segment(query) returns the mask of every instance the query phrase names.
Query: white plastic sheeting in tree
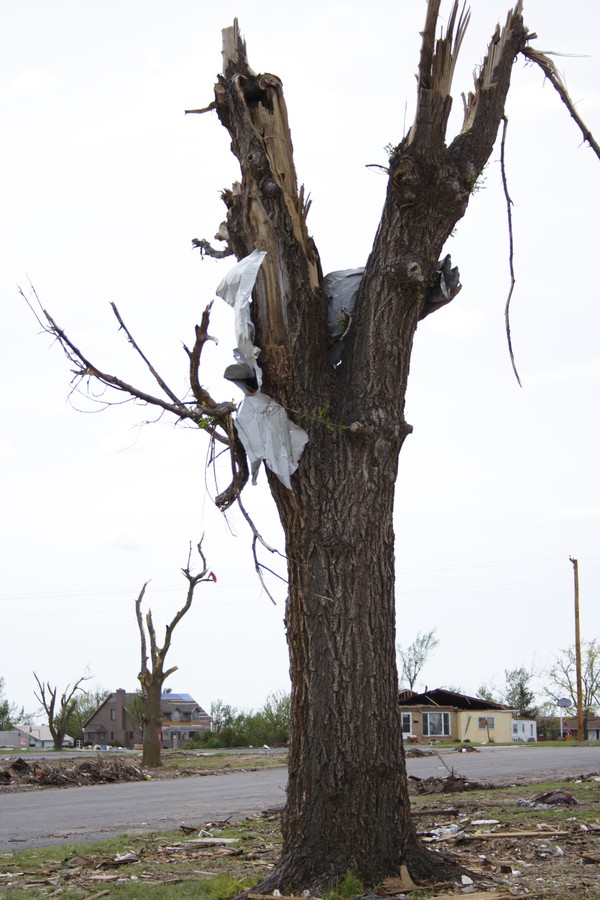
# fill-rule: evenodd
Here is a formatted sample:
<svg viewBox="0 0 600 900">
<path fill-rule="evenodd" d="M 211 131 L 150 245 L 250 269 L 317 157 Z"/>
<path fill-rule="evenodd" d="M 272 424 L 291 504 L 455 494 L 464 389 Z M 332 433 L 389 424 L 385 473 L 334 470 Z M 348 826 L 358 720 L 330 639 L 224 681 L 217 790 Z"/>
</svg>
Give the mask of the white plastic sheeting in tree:
<svg viewBox="0 0 600 900">
<path fill-rule="evenodd" d="M 291 490 L 291 477 L 297 468 L 304 448 L 309 439 L 307 434 L 301 427 L 290 421 L 284 408 L 271 397 L 260 391 L 262 372 L 258 363 L 260 348 L 254 345 L 255 332 L 250 309 L 252 291 L 261 265 L 266 255 L 265 251 L 254 250 L 251 254 L 239 261 L 222 280 L 215 293 L 234 308 L 237 347 L 233 350 L 237 365 L 226 368 L 226 376 L 240 387 L 246 395 L 238 408 L 234 424 L 250 463 L 253 485 L 256 481 L 262 460 L 286 487 Z"/>
</svg>

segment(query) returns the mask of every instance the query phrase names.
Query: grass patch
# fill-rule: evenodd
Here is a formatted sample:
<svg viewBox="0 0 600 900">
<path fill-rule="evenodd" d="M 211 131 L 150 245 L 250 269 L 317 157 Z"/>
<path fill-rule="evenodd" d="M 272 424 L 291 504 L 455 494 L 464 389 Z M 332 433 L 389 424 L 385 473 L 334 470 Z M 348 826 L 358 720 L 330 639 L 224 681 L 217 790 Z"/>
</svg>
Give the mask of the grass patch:
<svg viewBox="0 0 600 900">
<path fill-rule="evenodd" d="M 366 889 L 361 879 L 356 876 L 353 872 L 347 872 L 343 879 L 337 879 L 334 886 L 331 891 L 324 894 L 324 900 L 352 900 L 352 898 L 362 895 Z"/>
<path fill-rule="evenodd" d="M 224 753 L 205 755 L 198 755 L 197 751 L 162 753 L 162 770 L 209 771 L 217 770 L 221 771 L 252 768 L 258 768 L 287 764 L 287 751 L 283 750 L 280 752 L 273 752 L 266 754 L 250 751 L 246 754 L 230 754 Z"/>
</svg>

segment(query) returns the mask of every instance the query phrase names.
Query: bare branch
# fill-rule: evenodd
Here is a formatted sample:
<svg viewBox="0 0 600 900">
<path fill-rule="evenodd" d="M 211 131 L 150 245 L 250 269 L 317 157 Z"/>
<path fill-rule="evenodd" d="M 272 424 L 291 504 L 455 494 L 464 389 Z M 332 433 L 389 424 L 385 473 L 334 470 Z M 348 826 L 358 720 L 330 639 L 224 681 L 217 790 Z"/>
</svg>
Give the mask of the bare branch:
<svg viewBox="0 0 600 900">
<path fill-rule="evenodd" d="M 190 567 L 190 560 L 188 557 L 188 564 L 186 568 L 182 568 L 182 572 L 188 582 L 188 589 L 185 604 L 176 614 L 166 628 L 165 640 L 161 652 L 162 658 L 164 659 L 170 647 L 172 634 L 176 626 L 183 617 L 189 610 L 192 604 L 195 589 L 199 583 L 209 581 L 214 582 L 216 579 L 213 572 L 209 572 L 204 554 L 201 549 L 202 541 L 196 546 L 201 557 L 203 566 L 201 571 L 196 574 L 192 574 Z"/>
<path fill-rule="evenodd" d="M 249 473 L 246 454 L 232 419 L 229 417 L 226 423 L 232 473 L 232 481 L 227 488 L 215 497 L 215 506 L 224 513 L 239 497 L 249 478 Z"/>
<path fill-rule="evenodd" d="M 93 364 L 71 340 L 63 329 L 58 326 L 49 312 L 43 309 L 48 325 L 45 330 L 56 337 L 67 357 L 76 367 L 74 371 L 75 376 L 81 379 L 88 376 L 108 387 L 126 394 L 147 404 L 158 406 L 173 413 L 179 418 L 196 418 L 196 412 L 180 403 L 167 402 L 160 398 L 143 391 L 115 376 L 110 375 Z"/>
<path fill-rule="evenodd" d="M 257 542 L 270 552 L 278 555 L 285 559 L 285 555 L 275 548 L 271 547 L 264 539 L 258 530 L 243 504 L 239 495 L 237 498 L 237 504 L 253 534 L 252 548 L 255 570 L 258 576 L 262 586 L 274 606 L 276 602 L 264 579 L 263 571 L 267 571 L 287 584 L 287 580 L 271 569 L 260 562 L 258 558 L 257 547 Z"/>
<path fill-rule="evenodd" d="M 199 404 L 210 406 L 216 408 L 217 404 L 212 398 L 207 390 L 202 387 L 199 378 L 199 372 L 202 352 L 205 344 L 209 341 L 217 343 L 217 339 L 208 334 L 208 328 L 212 306 L 212 302 L 204 309 L 200 324 L 195 326 L 195 340 L 191 352 L 185 344 L 184 349 L 188 355 L 190 363 L 190 384 L 194 397 Z"/>
<path fill-rule="evenodd" d="M 501 175 L 504 193 L 506 201 L 509 236 L 509 266 L 511 281 L 509 290 L 505 306 L 505 327 L 508 344 L 510 358 L 513 370 L 518 383 L 522 387 L 521 381 L 516 366 L 512 343 L 510 325 L 510 304 L 516 281 L 514 271 L 514 246 L 512 222 L 512 207 L 513 203 L 508 191 L 505 164 L 505 144 L 508 122 L 507 116 L 503 116 L 503 128 L 501 142 Z"/>
<path fill-rule="evenodd" d="M 91 361 L 67 335 L 41 303 L 33 285 L 31 289 L 38 308 L 37 310 L 20 287 L 19 292 L 34 314 L 44 331 L 57 340 L 70 363 L 74 366 L 73 373 L 78 380 L 86 378 L 90 379 L 127 396 L 127 400 L 137 400 L 171 413 L 180 420 L 190 420 L 213 431 L 216 424 L 222 425 L 220 420 L 225 419 L 236 409 L 236 404 L 231 402 L 216 403 L 206 391 L 202 391 L 198 381 L 194 404 L 181 401 L 169 388 L 150 361 L 146 357 L 125 325 L 116 306 L 111 304 L 114 313 L 130 342 L 146 363 L 149 369 L 169 399 L 168 401 L 142 390 L 127 382 L 102 370 Z M 200 333 L 203 342 L 211 339 L 200 326 Z M 216 438 L 227 444 L 227 439 L 216 433 Z M 199 366 L 201 348 L 200 344 L 196 357 Z M 195 349 L 199 339 L 197 331 Z M 103 401 L 110 406 L 112 401 Z"/>
<path fill-rule="evenodd" d="M 154 628 L 151 610 L 150 608 L 146 615 L 146 625 L 150 642 L 150 657 L 152 669 L 152 676 L 157 672 L 159 657 L 159 649 L 157 645 L 155 628 Z"/>
<path fill-rule="evenodd" d="M 119 311 L 115 303 L 111 302 L 111 307 L 120 326 L 124 331 L 130 343 L 146 364 L 155 379 L 161 388 L 177 407 L 183 405 L 181 401 L 168 386 L 164 380 L 159 374 L 143 352 L 133 337 L 130 331 L 125 324 Z"/>
<path fill-rule="evenodd" d="M 148 663 L 146 637 L 141 609 L 141 606 L 148 582 L 143 585 L 135 605 L 137 622 L 140 635 L 141 656 L 140 675 L 138 676 L 143 685 L 145 676 L 148 671 Z"/>
<path fill-rule="evenodd" d="M 577 112 L 574 104 L 569 95 L 566 87 L 549 53 L 526 46 L 520 49 L 521 54 L 539 66 L 555 89 L 582 133 L 583 140 L 588 143 L 596 155 L 600 160 L 600 146 Z"/>
</svg>

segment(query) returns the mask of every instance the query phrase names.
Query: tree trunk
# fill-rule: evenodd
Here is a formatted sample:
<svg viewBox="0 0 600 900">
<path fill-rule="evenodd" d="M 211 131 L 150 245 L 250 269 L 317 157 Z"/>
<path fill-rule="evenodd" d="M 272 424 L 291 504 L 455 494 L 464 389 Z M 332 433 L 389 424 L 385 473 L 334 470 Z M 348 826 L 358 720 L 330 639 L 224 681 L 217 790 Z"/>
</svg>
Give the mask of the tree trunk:
<svg viewBox="0 0 600 900">
<path fill-rule="evenodd" d="M 145 692 L 143 721 L 144 725 L 143 734 L 142 766 L 157 767 L 162 766 L 161 755 L 162 718 L 161 701 L 162 683 L 154 677 L 142 687 Z"/>
<path fill-rule="evenodd" d="M 440 858 L 420 847 L 411 820 L 401 736 L 395 645 L 394 542 L 392 515 L 399 450 L 411 429 L 404 420 L 404 403 L 413 339 L 419 320 L 455 295 L 458 284 L 433 300 L 442 246 L 465 211 L 473 186 L 492 150 L 503 111 L 513 59 L 527 37 L 518 8 L 495 38 L 468 103 L 463 131 L 449 147 L 444 144 L 453 63 L 466 23 L 453 11 L 445 38 L 435 39 L 439 0 L 429 0 L 419 71 L 418 113 L 412 129 L 390 157 L 388 191 L 380 225 L 360 286 L 340 365 L 328 363 L 327 303 L 318 252 L 306 229 L 307 201 L 297 183 L 281 81 L 271 74 L 256 75 L 249 67 L 237 24 L 224 32 L 224 73 L 215 88 L 215 107 L 241 165 L 241 183 L 224 192 L 230 248 L 239 259 L 256 248 L 267 251 L 255 285 L 252 308 L 264 388 L 310 435 L 290 492 L 269 472 L 269 481 L 285 532 L 290 585 L 286 617 L 292 691 L 288 797 L 283 820 L 283 853 L 278 867 L 259 887 L 260 891 L 280 887 L 315 890 L 351 870 L 372 885 L 407 864 L 414 879 L 430 880 L 440 873 Z"/>
<path fill-rule="evenodd" d="M 298 499 L 298 508 L 283 517 L 290 563 L 290 586 L 286 616 L 292 683 L 292 716 L 287 803 L 283 819 L 284 854 L 278 874 L 279 885 L 325 882 L 353 870 L 371 885 L 398 868 L 416 841 L 410 814 L 402 746 L 394 638 L 395 613 L 392 510 L 397 451 L 376 465 L 366 444 L 353 446 L 351 455 L 342 449 L 346 437 L 326 432 L 303 465 L 306 475 Z M 357 475 L 348 483 L 346 465 Z"/>
</svg>

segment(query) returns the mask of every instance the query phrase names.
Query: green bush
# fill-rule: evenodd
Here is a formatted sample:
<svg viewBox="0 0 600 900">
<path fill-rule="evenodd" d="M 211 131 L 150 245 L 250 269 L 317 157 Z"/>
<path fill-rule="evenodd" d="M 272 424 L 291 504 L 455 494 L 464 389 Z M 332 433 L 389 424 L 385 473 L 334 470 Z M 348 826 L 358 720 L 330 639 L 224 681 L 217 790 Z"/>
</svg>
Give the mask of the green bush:
<svg viewBox="0 0 600 900">
<path fill-rule="evenodd" d="M 266 744 L 270 746 L 282 746 L 288 743 L 290 722 L 290 695 L 282 692 L 277 692 L 268 696 L 262 709 L 257 712 L 240 712 L 233 707 L 218 700 L 211 705 L 211 715 L 213 722 L 212 731 L 197 735 L 185 745 L 186 749 L 217 748 L 229 748 L 253 746 L 260 747 Z"/>
</svg>

